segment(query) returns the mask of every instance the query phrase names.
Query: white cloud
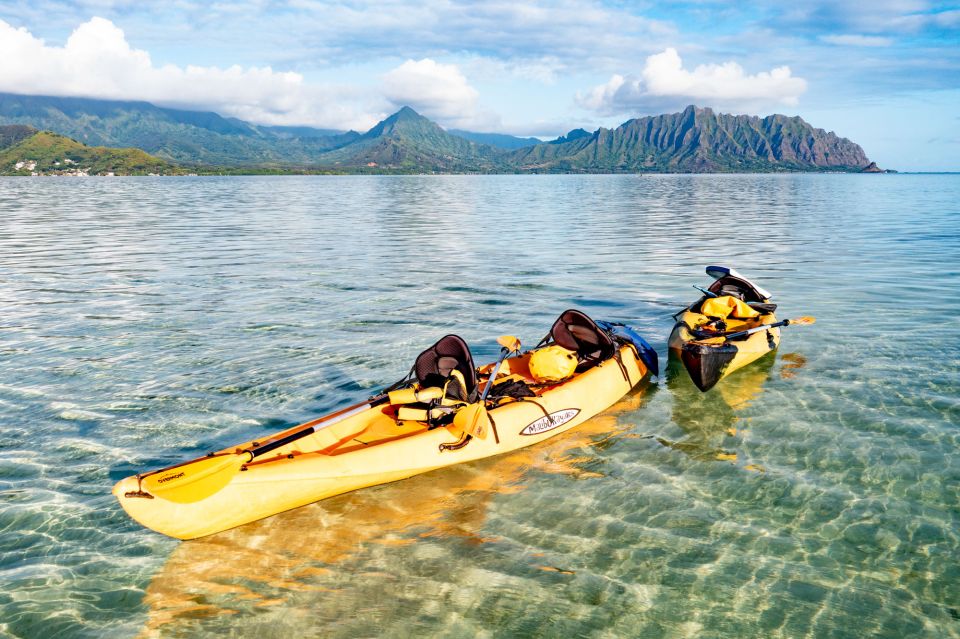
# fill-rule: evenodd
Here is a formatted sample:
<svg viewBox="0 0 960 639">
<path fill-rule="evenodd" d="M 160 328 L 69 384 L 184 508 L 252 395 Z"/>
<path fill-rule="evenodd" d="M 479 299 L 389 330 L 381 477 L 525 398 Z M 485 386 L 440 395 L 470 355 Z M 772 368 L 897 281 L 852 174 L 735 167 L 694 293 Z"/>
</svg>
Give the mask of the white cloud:
<svg viewBox="0 0 960 639">
<path fill-rule="evenodd" d="M 326 58 L 337 62 L 397 56 L 416 59 L 467 54 L 494 57 L 507 61 L 553 57 L 562 59 L 565 65 L 581 69 L 594 69 L 612 59 L 622 60 L 627 52 L 653 50 L 664 38 L 676 36 L 676 30 L 671 23 L 644 17 L 629 3 L 610 3 L 603 0 L 550 0 L 537 2 L 509 0 L 354 0 L 335 2 L 324 0 L 290 0 L 284 18 L 297 32 L 309 34 L 309 39 L 325 52 Z M 259 0 L 252 0 L 247 15 L 259 17 L 263 14 Z"/>
<path fill-rule="evenodd" d="M 691 71 L 683 68 L 683 63 L 676 49 L 668 48 L 662 52 L 648 57 L 639 76 L 614 74 L 606 84 L 595 87 L 586 94 L 577 93 L 576 100 L 582 106 L 602 114 L 611 115 L 681 107 L 692 102 L 702 106 L 750 109 L 773 104 L 796 105 L 799 97 L 806 89 L 806 80 L 793 76 L 789 67 L 783 66 L 749 76 L 737 62 L 699 65 Z"/>
<path fill-rule="evenodd" d="M 834 35 L 826 35 L 820 36 L 820 40 L 827 43 L 842 46 L 883 47 L 891 46 L 894 42 L 891 38 L 879 36 L 868 36 L 856 34 L 836 34 Z"/>
<path fill-rule="evenodd" d="M 383 76 L 383 93 L 395 108 L 409 106 L 422 114 L 450 127 L 472 127 L 486 130 L 499 124 L 499 117 L 479 109 L 479 92 L 472 87 L 456 65 L 439 63 L 428 58 L 417 61 L 409 59 Z"/>
<path fill-rule="evenodd" d="M 74 30 L 63 47 L 50 46 L 24 29 L 16 29 L 0 19 L 0 90 L 13 93 L 87 97 L 126 100 L 146 100 L 160 105 L 187 108 L 203 108 L 265 124 L 305 124 L 341 128 L 370 126 L 372 119 L 348 105 L 350 99 L 363 98 L 357 91 L 307 86 L 299 73 L 273 71 L 270 67 L 228 68 L 171 65 L 155 66 L 147 52 L 130 47 L 122 30 L 106 19 L 95 17 Z"/>
<path fill-rule="evenodd" d="M 464 66 L 472 77 L 494 82 L 509 77 L 535 82 L 547 86 L 556 84 L 560 74 L 566 70 L 566 66 L 557 56 L 542 56 L 538 58 L 518 58 L 507 60 L 503 60 L 492 57 L 478 56 L 467 60 Z"/>
</svg>

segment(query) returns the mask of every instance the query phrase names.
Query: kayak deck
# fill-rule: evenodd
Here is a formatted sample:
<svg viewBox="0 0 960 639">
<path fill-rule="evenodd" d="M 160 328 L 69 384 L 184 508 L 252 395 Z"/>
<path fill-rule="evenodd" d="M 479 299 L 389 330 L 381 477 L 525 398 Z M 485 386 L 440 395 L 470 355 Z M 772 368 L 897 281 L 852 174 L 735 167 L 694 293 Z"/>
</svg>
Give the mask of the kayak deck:
<svg viewBox="0 0 960 639">
<path fill-rule="evenodd" d="M 225 487 L 206 498 L 190 503 L 176 503 L 156 496 L 144 496 L 138 476 L 127 477 L 116 484 L 113 493 L 130 516 L 148 528 L 176 538 L 189 539 L 208 535 L 352 490 L 390 482 L 446 466 L 497 455 L 543 441 L 580 424 L 614 404 L 645 377 L 648 371 L 631 346 L 619 348 L 620 362 L 611 358 L 561 383 L 534 388 L 537 397 L 506 401 L 489 409 L 493 427 L 484 439 L 474 438 L 451 450 L 450 445 L 460 443 L 459 434 L 446 427 L 429 428 L 424 422 L 396 421 L 396 406 L 376 406 L 296 440 L 245 464 Z M 501 375 L 517 375 L 532 383 L 526 356 L 504 360 Z M 301 425 L 264 438 L 225 448 L 218 453 L 229 454 L 276 440 L 299 430 Z M 479 370 L 489 375 L 490 365 Z"/>
</svg>

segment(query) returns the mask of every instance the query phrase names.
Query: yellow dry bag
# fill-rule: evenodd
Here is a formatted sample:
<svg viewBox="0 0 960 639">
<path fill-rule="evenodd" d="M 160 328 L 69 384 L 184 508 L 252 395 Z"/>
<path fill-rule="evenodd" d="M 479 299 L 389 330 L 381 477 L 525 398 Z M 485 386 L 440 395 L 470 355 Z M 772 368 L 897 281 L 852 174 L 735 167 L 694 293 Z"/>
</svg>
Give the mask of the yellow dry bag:
<svg viewBox="0 0 960 639">
<path fill-rule="evenodd" d="M 529 360 L 529 369 L 535 380 L 540 383 L 558 382 L 566 379 L 574 373 L 577 365 L 577 357 L 575 352 L 556 345 L 552 345 L 547 347 L 534 351 Z"/>
</svg>

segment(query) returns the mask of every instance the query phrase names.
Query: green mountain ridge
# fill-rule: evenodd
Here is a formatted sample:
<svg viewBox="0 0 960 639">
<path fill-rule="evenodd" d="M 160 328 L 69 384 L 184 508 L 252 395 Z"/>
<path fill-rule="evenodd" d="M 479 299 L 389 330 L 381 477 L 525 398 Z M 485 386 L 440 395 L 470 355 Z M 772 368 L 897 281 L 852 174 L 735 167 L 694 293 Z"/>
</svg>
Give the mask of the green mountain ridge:
<svg viewBox="0 0 960 639">
<path fill-rule="evenodd" d="M 185 174 L 185 170 L 134 148 L 113 148 L 88 146 L 62 135 L 48 131 L 40 131 L 24 125 L 0 126 L 0 175 L 111 175 Z"/>
<path fill-rule="evenodd" d="M 379 168 L 386 170 L 443 172 L 482 172 L 495 171 L 504 167 L 498 159 L 505 155 L 505 151 L 489 145 L 478 144 L 448 133 L 437 124 L 422 116 L 408 106 L 382 121 L 351 143 L 340 148 L 323 154 L 317 162 L 318 166 Z"/>
<path fill-rule="evenodd" d="M 457 129 L 448 129 L 446 133 L 480 144 L 485 144 L 506 150 L 514 150 L 542 143 L 540 139 L 532 137 L 523 138 L 511 135 L 498 133 L 480 133 Z"/>
<path fill-rule="evenodd" d="M 0 124 L 22 124 L 56 132 L 87 144 L 111 147 L 137 147 L 168 161 L 198 165 L 308 165 L 322 152 L 350 143 L 361 134 L 354 132 L 333 132 L 321 136 L 322 130 L 305 127 L 280 127 L 258 126 L 233 118 L 225 118 L 213 112 L 188 111 L 158 107 L 146 102 L 139 102 L 19 95 L 0 93 Z"/>
<path fill-rule="evenodd" d="M 620 172 L 689 172 L 820 171 L 824 170 L 859 171 L 871 163 L 860 146 L 831 132 L 813 128 L 801 118 L 776 115 L 760 118 L 756 116 L 715 114 L 712 109 L 689 106 L 683 112 L 632 119 L 614 129 L 599 129 L 588 137 L 581 134 L 570 141 L 532 147 L 514 153 L 512 160 L 521 170 L 549 172 L 571 172 L 597 171 Z"/>
<path fill-rule="evenodd" d="M 53 131 L 93 145 L 139 148 L 164 160 L 192 167 L 197 172 L 381 173 L 386 172 L 475 173 L 662 172 L 860 171 L 871 163 L 861 147 L 848 139 L 812 126 L 799 117 L 719 114 L 710 109 L 691 106 L 678 113 L 630 119 L 614 129 L 601 128 L 591 133 L 578 128 L 552 141 L 528 144 L 518 137 L 445 130 L 407 106 L 364 133 L 331 131 L 309 127 L 263 127 L 210 112 L 179 111 L 147 103 L 0 94 L 0 124 L 28 125 Z"/>
</svg>

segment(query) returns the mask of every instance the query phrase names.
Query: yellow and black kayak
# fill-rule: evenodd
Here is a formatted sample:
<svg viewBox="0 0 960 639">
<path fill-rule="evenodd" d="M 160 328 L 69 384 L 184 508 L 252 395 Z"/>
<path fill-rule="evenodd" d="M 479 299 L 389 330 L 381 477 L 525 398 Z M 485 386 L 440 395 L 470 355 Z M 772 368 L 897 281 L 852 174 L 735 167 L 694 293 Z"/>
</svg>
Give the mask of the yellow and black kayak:
<svg viewBox="0 0 960 639">
<path fill-rule="evenodd" d="M 507 353 L 506 346 L 498 363 L 475 369 L 465 343 L 456 336 L 446 336 L 416 359 L 411 384 L 327 416 L 254 441 L 244 442 L 170 468 L 127 477 L 116 484 L 112 492 L 128 514 L 147 528 L 181 540 L 202 537 L 353 490 L 399 480 L 440 468 L 502 454 L 560 435 L 610 407 L 640 383 L 656 365 L 656 353 L 621 337 L 630 327 L 605 325 L 605 330 L 578 311 L 567 311 L 558 319 L 548 341 L 571 349 L 578 361 L 575 373 L 563 380 L 544 384 L 531 373 L 530 361 L 535 351 Z M 497 387 L 509 387 L 522 392 L 496 394 Z M 440 385 L 444 396 L 429 391 Z"/>
<path fill-rule="evenodd" d="M 716 280 L 706 289 L 701 289 L 704 295 L 676 316 L 677 320 L 669 339 L 670 356 L 679 358 L 696 386 L 705 393 L 726 376 L 775 350 L 780 342 L 780 332 L 775 315 L 776 305 L 770 302 L 771 294 L 748 280 L 735 270 L 719 266 L 710 266 L 705 270 Z"/>
</svg>

